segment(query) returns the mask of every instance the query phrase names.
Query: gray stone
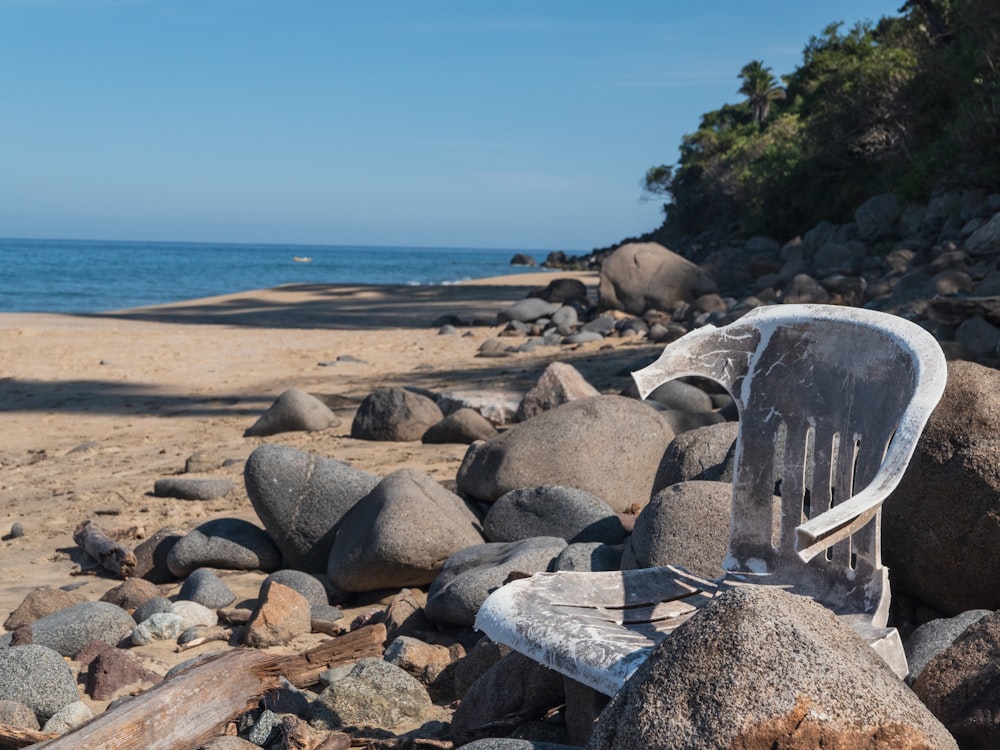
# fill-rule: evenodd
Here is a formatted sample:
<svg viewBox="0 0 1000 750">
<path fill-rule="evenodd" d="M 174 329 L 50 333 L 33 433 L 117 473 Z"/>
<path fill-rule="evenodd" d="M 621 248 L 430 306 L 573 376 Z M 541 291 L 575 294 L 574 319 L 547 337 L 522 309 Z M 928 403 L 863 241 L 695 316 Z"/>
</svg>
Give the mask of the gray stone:
<svg viewBox="0 0 1000 750">
<path fill-rule="evenodd" d="M 188 533 L 171 548 L 167 558 L 168 567 L 175 576 L 182 577 L 203 566 L 221 569 L 273 571 L 281 567 L 281 554 L 272 538 L 264 530 L 245 520 L 236 518 L 221 518 L 206 522 Z"/>
<path fill-rule="evenodd" d="M 528 323 L 543 317 L 548 317 L 560 309 L 561 304 L 550 302 L 540 298 L 530 297 L 520 300 L 500 311 L 497 315 L 498 324 L 514 321 Z"/>
<path fill-rule="evenodd" d="M 310 707 L 307 717 L 311 726 L 322 729 L 335 729 L 343 727 L 370 727 L 389 730 L 401 725 L 419 722 L 428 716 L 432 708 L 430 697 L 420 682 L 400 668 L 377 658 L 366 658 L 360 660 L 342 677 L 324 689 Z"/>
<path fill-rule="evenodd" d="M 156 613 L 169 612 L 173 602 L 169 599 L 165 597 L 153 597 L 136 608 L 132 614 L 133 619 L 136 624 L 141 623 Z"/>
<path fill-rule="evenodd" d="M 179 600 L 172 604 L 170 612 L 180 617 L 182 630 L 186 630 L 193 627 L 211 627 L 218 624 L 218 617 L 215 610 L 195 601 Z"/>
<path fill-rule="evenodd" d="M 492 591 L 503 584 L 511 573 L 528 574 L 546 571 L 554 559 L 567 545 L 564 539 L 553 537 L 537 537 L 516 542 L 504 543 L 488 543 L 467 547 L 449 557 L 440 573 L 430 587 L 424 613 L 433 621 L 472 626 L 479 608 Z"/>
<path fill-rule="evenodd" d="M 185 532 L 181 528 L 165 527 L 158 530 L 133 549 L 138 562 L 132 573 L 156 584 L 170 583 L 176 580 L 176 576 L 172 574 L 167 566 L 167 557 L 171 548 L 182 538 Z"/>
<path fill-rule="evenodd" d="M 467 445 L 479 440 L 488 440 L 497 435 L 497 431 L 493 424 L 474 409 L 465 407 L 447 415 L 443 420 L 432 426 L 423 434 L 421 441 L 426 444 L 435 444 L 454 443 Z"/>
<path fill-rule="evenodd" d="M 200 568 L 191 572 L 182 585 L 178 595 L 180 599 L 193 601 L 212 609 L 216 609 L 226 607 L 236 601 L 236 596 L 229 586 L 222 581 L 214 571 L 206 568 Z"/>
<path fill-rule="evenodd" d="M 586 284 L 578 278 L 558 278 L 551 281 L 542 289 L 536 292 L 531 292 L 528 296 L 540 298 L 551 303 L 563 303 L 576 300 L 586 300 L 588 296 L 588 290 Z"/>
<path fill-rule="evenodd" d="M 722 567 L 728 550 L 732 488 L 731 484 L 720 482 L 692 481 L 671 485 L 658 492 L 639 514 L 632 533 L 625 545 L 622 562 L 622 569 L 631 569 L 675 565 L 712 580 L 721 577 L 725 572 Z"/>
<path fill-rule="evenodd" d="M 964 247 L 965 251 L 974 256 L 991 254 L 1000 250 L 1000 213 L 997 213 L 965 240 Z"/>
<path fill-rule="evenodd" d="M 577 746 L 535 740 L 519 739 L 503 737 L 488 737 L 462 745 L 462 750 L 574 750 Z"/>
<path fill-rule="evenodd" d="M 549 536 L 562 538 L 569 542 L 600 542 L 619 545 L 624 539 L 624 530 L 613 510 L 601 499 L 586 491 L 560 486 L 548 486 L 513 490 L 500 497 L 491 507 L 483 522 L 484 535 L 490 542 L 510 542 L 532 537 Z"/>
<path fill-rule="evenodd" d="M 638 316 L 650 309 L 670 310 L 679 302 L 689 302 L 704 294 L 717 291 L 715 283 L 711 276 L 692 262 L 656 243 L 629 243 L 619 247 L 606 257 L 601 266 L 598 294 L 600 308 L 621 310 Z"/>
<path fill-rule="evenodd" d="M 943 651 L 931 659 L 912 683 L 913 691 L 947 728 L 964 749 L 984 749 L 1000 747 L 1000 703 L 996 700 L 1000 691 L 1000 612 L 990 612 L 970 625 Z"/>
<path fill-rule="evenodd" d="M 857 208 L 854 215 L 854 219 L 861 237 L 867 239 L 874 239 L 892 233 L 900 216 L 901 208 L 895 195 L 888 193 L 874 196 L 866 201 Z"/>
<path fill-rule="evenodd" d="M 655 481 L 654 492 L 678 482 L 697 480 L 731 482 L 735 463 L 735 444 L 739 426 L 737 422 L 724 422 L 686 431 L 676 436 L 666 450 Z"/>
<path fill-rule="evenodd" d="M 670 426 L 675 435 L 679 435 L 689 431 L 695 430 L 712 425 L 721 424 L 727 421 L 724 415 L 717 412 L 709 411 L 694 412 L 672 409 L 659 412 L 661 416 Z"/>
<path fill-rule="evenodd" d="M 265 445 L 256 449 L 248 459 L 244 474 L 247 492 L 255 511 L 281 552 L 284 566 L 310 572 L 324 574 L 337 525 L 346 512 L 379 482 L 379 477 L 352 468 L 343 463 L 282 446 Z"/>
<path fill-rule="evenodd" d="M 329 605 L 329 596 L 325 586 L 318 576 L 302 571 L 287 568 L 273 572 L 262 582 L 258 596 L 262 599 L 266 597 L 268 588 L 273 581 L 289 587 L 303 595 L 312 607 L 321 607 Z"/>
<path fill-rule="evenodd" d="M 235 487 L 233 483 L 227 479 L 215 478 L 168 477 L 155 480 L 153 494 L 158 497 L 168 497 L 185 500 L 202 501 L 215 499 L 223 497 L 233 491 Z"/>
<path fill-rule="evenodd" d="M 948 363 L 948 381 L 943 395 L 923 431 L 903 479 L 883 505 L 882 526 L 882 556 L 892 573 L 894 591 L 905 593 L 949 616 L 973 609 L 1000 609 L 1000 531 L 1000 472 L 1000 371 L 957 359 Z"/>
<path fill-rule="evenodd" d="M 36 643 L 0 649 L 0 699 L 24 704 L 43 722 L 67 705 L 79 700 L 75 676 L 61 655 L 51 648 Z"/>
<path fill-rule="evenodd" d="M 88 705 L 82 701 L 77 700 L 63 707 L 49 718 L 44 724 L 43 731 L 47 733 L 64 734 L 83 725 L 95 717 Z"/>
<path fill-rule="evenodd" d="M 603 340 L 604 336 L 596 331 L 588 330 L 582 330 L 564 338 L 562 343 L 569 345 L 582 344 L 590 343 Z"/>
<path fill-rule="evenodd" d="M 569 335 L 579 324 L 579 318 L 576 308 L 571 305 L 564 305 L 552 315 L 551 324 L 563 335 Z"/>
<path fill-rule="evenodd" d="M 425 585 L 434 580 L 447 558 L 458 550 L 483 542 L 478 518 L 460 497 L 449 491 L 426 474 L 412 469 L 401 469 L 389 475 L 344 516 L 331 549 L 327 570 L 330 580 L 341 590 L 354 592 Z"/>
<path fill-rule="evenodd" d="M 551 566 L 553 571 L 576 571 L 589 572 L 612 571 L 621 569 L 623 550 L 622 545 L 611 545 L 598 542 L 571 543 L 557 556 Z"/>
<path fill-rule="evenodd" d="M 669 409 L 693 412 L 708 412 L 713 410 L 713 403 L 710 395 L 696 386 L 678 379 L 663 383 L 655 388 L 649 395 L 646 400 L 655 402 Z"/>
<path fill-rule="evenodd" d="M 665 639 L 600 714 L 588 747 L 610 750 L 652 747 L 686 750 L 768 747 L 807 748 L 828 747 L 958 748 L 954 740 L 934 716 L 853 629 L 815 601 L 788 593 L 775 586 L 747 586 L 728 591 L 697 611 L 690 620 Z"/>
<path fill-rule="evenodd" d="M 648 502 L 656 473 L 666 447 L 673 438 L 673 432 L 659 414 L 641 402 L 620 396 L 598 396 L 569 402 L 516 425 L 492 440 L 470 446 L 458 471 L 457 484 L 460 494 L 490 503 L 514 488 L 559 485 L 581 489 L 602 498 L 618 512 L 637 502 L 641 506 Z"/>
<path fill-rule="evenodd" d="M 551 670 L 518 653 L 510 653 L 499 660 L 466 690 L 452 718 L 451 735 L 456 745 L 462 746 L 471 741 L 482 738 L 485 733 L 480 728 L 513 715 L 522 715 L 526 717 L 543 715 L 547 710 L 561 704 L 564 700 L 562 676 Z"/>
<path fill-rule="evenodd" d="M 959 342 L 969 354 L 974 356 L 995 355 L 1000 351 L 1000 328 L 988 322 L 982 317 L 977 315 L 962 322 L 955 331 L 955 340 Z"/>
<path fill-rule="evenodd" d="M 31 730 L 38 730 L 40 725 L 34 712 L 26 705 L 18 701 L 12 700 L 0 699 L 0 724 Z"/>
<path fill-rule="evenodd" d="M 56 611 L 31 623 L 32 643 L 52 649 L 64 656 L 71 657 L 92 641 L 101 640 L 116 646 L 132 629 L 135 623 L 131 615 L 123 609 L 107 602 L 88 601 Z M 0 636 L 0 648 L 11 642 L 11 633 Z"/>
<path fill-rule="evenodd" d="M 967 611 L 953 617 L 934 619 L 916 628 L 903 645 L 909 670 L 907 681 L 911 685 L 931 660 L 946 649 L 971 625 L 990 613 L 990 610 L 979 609 Z"/>
<path fill-rule="evenodd" d="M 553 408 L 569 401 L 600 395 L 598 390 L 588 383 L 579 371 L 570 364 L 559 362 L 553 362 L 548 365 L 529 392 L 525 395 L 518 407 L 516 417 L 517 421 L 524 421 L 546 410 Z"/>
<path fill-rule="evenodd" d="M 401 388 L 382 388 L 368 395 L 360 404 L 354 418 L 351 429 L 351 438 L 380 441 L 418 441 L 429 428 L 442 420 L 445 416 L 432 398 Z"/>
<path fill-rule="evenodd" d="M 295 388 L 290 388 L 282 393 L 251 427 L 245 430 L 244 437 L 263 437 L 286 432 L 301 431 L 317 431 L 337 426 L 342 422 L 324 402 L 308 393 Z"/>
<path fill-rule="evenodd" d="M 823 304 L 829 302 L 830 296 L 818 281 L 808 274 L 801 273 L 794 276 L 784 289 L 782 301 L 787 304 Z"/>
<path fill-rule="evenodd" d="M 138 646 L 166 640 L 176 640 L 185 630 L 184 620 L 181 615 L 169 611 L 155 613 L 135 626 L 131 632 L 131 641 L 133 645 Z"/>
<path fill-rule="evenodd" d="M 615 331 L 615 318 L 608 315 L 599 315 L 582 326 L 581 332 L 598 334 L 602 337 L 609 335 Z"/>
</svg>

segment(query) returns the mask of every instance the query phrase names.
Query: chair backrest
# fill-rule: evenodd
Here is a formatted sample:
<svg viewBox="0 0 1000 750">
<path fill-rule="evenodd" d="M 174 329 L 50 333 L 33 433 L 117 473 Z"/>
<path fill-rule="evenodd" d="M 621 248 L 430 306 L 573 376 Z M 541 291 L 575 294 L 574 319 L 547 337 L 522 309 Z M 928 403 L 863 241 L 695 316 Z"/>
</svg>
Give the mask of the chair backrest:
<svg viewBox="0 0 1000 750">
<path fill-rule="evenodd" d="M 933 337 L 917 325 L 897 317 L 861 309 L 823 305 L 782 305 L 758 308 L 726 327 L 697 329 L 667 347 L 657 362 L 634 374 L 643 396 L 665 380 L 691 375 L 713 378 L 727 388 L 737 404 L 740 420 L 734 473 L 730 540 L 725 569 L 738 577 L 768 576 L 779 582 L 811 589 L 814 596 L 840 612 L 868 612 L 888 606 L 888 585 L 880 554 L 880 502 L 899 481 L 923 427 L 943 389 L 946 371 L 943 355 Z M 853 497 L 876 481 L 888 488 L 859 529 L 805 563 L 797 553 L 796 528 Z"/>
</svg>

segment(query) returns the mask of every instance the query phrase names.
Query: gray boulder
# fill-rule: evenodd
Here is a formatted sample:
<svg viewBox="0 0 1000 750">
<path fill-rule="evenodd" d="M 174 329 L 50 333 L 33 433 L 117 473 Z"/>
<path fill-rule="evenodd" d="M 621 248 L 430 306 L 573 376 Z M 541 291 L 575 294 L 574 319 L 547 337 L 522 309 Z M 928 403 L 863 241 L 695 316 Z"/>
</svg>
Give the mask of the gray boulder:
<svg viewBox="0 0 1000 750">
<path fill-rule="evenodd" d="M 656 491 L 676 483 L 695 480 L 731 482 L 735 461 L 735 444 L 739 426 L 737 422 L 724 422 L 687 431 L 677 435 L 666 450 L 653 487 Z"/>
<path fill-rule="evenodd" d="M 676 436 L 690 431 L 717 424 L 721 424 L 727 421 L 723 415 L 717 412 L 707 411 L 694 412 L 671 409 L 660 412 L 663 419 L 669 424 Z"/>
<path fill-rule="evenodd" d="M 168 477 L 155 480 L 153 492 L 154 496 L 201 501 L 220 498 L 232 492 L 235 488 L 233 483 L 227 479 L 217 478 Z"/>
<path fill-rule="evenodd" d="M 950 618 L 938 618 L 925 623 L 916 628 L 903 645 L 909 670 L 907 682 L 911 684 L 916 679 L 931 660 L 946 649 L 971 625 L 992 612 L 988 610 L 978 609 L 965 612 Z"/>
<path fill-rule="evenodd" d="M 445 416 L 443 420 L 427 429 L 421 438 L 422 442 L 426 444 L 441 444 L 445 443 L 470 444 L 478 440 L 488 440 L 497 435 L 497 431 L 493 424 L 475 409 L 463 407 Z"/>
<path fill-rule="evenodd" d="M 258 596 L 259 600 L 266 598 L 269 587 L 273 583 L 279 583 L 296 591 L 304 596 L 312 608 L 323 607 L 329 605 L 329 596 L 326 588 L 318 576 L 298 570 L 285 568 L 272 573 L 262 582 Z"/>
<path fill-rule="evenodd" d="M 544 411 L 570 401 L 600 395 L 598 390 L 585 380 L 581 373 L 570 364 L 559 362 L 552 362 L 545 369 L 532 388 L 524 397 L 518 407 L 516 417 L 517 421 L 524 421 Z"/>
<path fill-rule="evenodd" d="M 998 213 L 968 237 L 964 244 L 965 251 L 974 256 L 985 255 L 997 252 L 1000 248 L 1000 213 Z"/>
<path fill-rule="evenodd" d="M 622 569 L 632 569 L 675 565 L 710 579 L 720 578 L 725 572 L 722 567 L 728 549 L 732 487 L 728 482 L 691 481 L 671 485 L 658 492 L 637 516 L 633 531 L 625 545 L 622 561 Z"/>
<path fill-rule="evenodd" d="M 564 701 L 563 680 L 561 675 L 540 665 L 527 657 L 515 652 L 504 656 L 485 672 L 464 694 L 452 718 L 451 735 L 456 745 L 463 746 L 471 741 L 482 738 L 487 734 L 482 728 L 511 716 L 538 717 Z"/>
<path fill-rule="evenodd" d="M 64 707 L 79 700 L 75 676 L 61 654 L 50 648 L 36 644 L 31 644 L 0 649 L 0 700 L 15 701 L 28 707 L 43 722 L 55 714 Z"/>
<path fill-rule="evenodd" d="M 547 301 L 536 297 L 530 297 L 519 300 L 512 305 L 500 311 L 497 315 L 497 322 L 502 324 L 513 321 L 525 323 L 532 322 L 540 318 L 550 316 L 560 308 L 561 304 Z"/>
<path fill-rule="evenodd" d="M 611 545 L 598 542 L 570 543 L 557 557 L 551 565 L 552 571 L 571 571 L 590 572 L 613 571 L 621 569 L 623 550 L 621 545 Z"/>
<path fill-rule="evenodd" d="M 696 265 L 658 243 L 628 243 L 616 249 L 602 262 L 598 291 L 598 304 L 601 309 L 615 309 L 638 315 L 650 309 L 669 310 L 680 302 L 690 302 L 703 294 L 718 291 L 711 276 Z"/>
<path fill-rule="evenodd" d="M 516 391 L 498 390 L 477 390 L 473 391 L 457 390 L 446 391 L 439 393 L 436 402 L 446 416 L 462 408 L 474 409 L 494 425 L 499 426 L 508 424 L 514 421 L 518 406 L 523 397 L 523 393 Z"/>
<path fill-rule="evenodd" d="M 215 572 L 207 568 L 200 568 L 191 572 L 184 581 L 178 594 L 178 599 L 192 601 L 214 610 L 228 606 L 237 600 L 236 594 L 219 577 Z"/>
<path fill-rule="evenodd" d="M 568 542 L 600 542 L 619 545 L 624 539 L 624 530 L 616 514 L 603 500 L 586 491 L 560 486 L 515 489 L 500 497 L 490 508 L 483 522 L 484 535 L 490 542 L 508 542 L 539 536 L 551 536 L 563 538 Z"/>
<path fill-rule="evenodd" d="M 307 716 L 310 725 L 319 729 L 340 729 L 344 727 L 364 727 L 391 730 L 400 725 L 418 723 L 429 716 L 433 705 L 427 691 L 420 682 L 402 669 L 379 658 L 365 658 L 356 663 L 321 692 L 310 706 Z"/>
<path fill-rule="evenodd" d="M 167 556 L 167 566 L 176 577 L 184 577 L 199 568 L 207 567 L 220 569 L 273 571 L 281 567 L 281 554 L 271 537 L 261 528 L 245 520 L 236 518 L 219 518 L 202 524 L 182 537 L 171 549 Z"/>
<path fill-rule="evenodd" d="M 1000 371 L 957 359 L 948 363 L 948 382 L 943 396 L 928 421 L 902 481 L 883 505 L 882 529 L 882 553 L 893 577 L 893 589 L 906 593 L 949 616 L 971 609 L 1000 609 L 1000 579 L 995 574 L 1000 567 L 1000 474 Z"/>
<path fill-rule="evenodd" d="M 856 209 L 854 217 L 860 236 L 865 239 L 874 239 L 892 233 L 895 229 L 901 212 L 901 208 L 894 194 L 887 193 L 874 196 L 863 203 Z"/>
<path fill-rule="evenodd" d="M 458 471 L 457 484 L 460 494 L 490 503 L 515 488 L 560 485 L 584 490 L 604 499 L 616 511 L 624 510 L 634 503 L 645 505 L 650 496 L 655 476 L 667 445 L 674 438 L 671 429 L 656 411 L 633 399 L 607 395 L 572 401 L 516 425 L 492 440 L 470 446 Z"/>
<path fill-rule="evenodd" d="M 818 603 L 771 586 L 747 586 L 726 592 L 697 612 L 656 649 L 600 714 L 588 747 L 609 750 L 658 747 L 685 750 L 752 748 L 878 747 L 954 749 L 958 746 L 942 725 L 880 658 L 847 625 Z"/>
<path fill-rule="evenodd" d="M 424 613 L 433 621 L 463 625 L 473 625 L 478 610 L 489 594 L 504 583 L 510 574 L 526 575 L 546 571 L 552 562 L 567 545 L 564 539 L 552 537 L 538 537 L 509 543 L 486 543 L 464 548 L 448 558 L 439 574 L 430 586 Z"/>
<path fill-rule="evenodd" d="M 646 400 L 658 403 L 665 408 L 693 412 L 708 412 L 713 410 L 713 402 L 710 395 L 696 386 L 678 379 L 674 379 L 663 383 L 658 386 L 648 395 Z"/>
<path fill-rule="evenodd" d="M 347 513 L 341 522 L 329 556 L 327 571 L 328 577 L 340 590 L 355 592 L 425 585 L 433 581 L 449 556 L 461 549 L 483 542 L 480 522 L 464 501 L 424 473 L 411 469 L 401 469 L 389 475 Z"/>
<path fill-rule="evenodd" d="M 583 281 L 573 278 L 561 278 L 550 281 L 545 288 L 529 294 L 530 297 L 537 297 L 551 303 L 563 303 L 574 300 L 585 300 L 589 293 L 586 285 Z"/>
<path fill-rule="evenodd" d="M 47 647 L 66 657 L 74 657 L 86 644 L 100 640 L 115 646 L 131 632 L 135 624 L 131 615 L 123 609 L 110 603 L 98 601 L 86 601 L 57 611 L 34 621 L 30 626 L 33 644 Z M 8 645 L 11 640 L 11 633 L 0 636 L 0 647 Z"/>
<path fill-rule="evenodd" d="M 309 572 L 325 574 L 336 526 L 351 507 L 379 483 L 379 477 L 354 469 L 343 463 L 283 446 L 264 445 L 253 451 L 246 463 L 244 476 L 247 492 L 253 508 L 280 551 L 284 566 Z"/>
<path fill-rule="evenodd" d="M 290 388 L 282 393 L 251 427 L 245 430 L 244 437 L 260 437 L 295 431 L 317 431 L 340 425 L 341 421 L 326 404 L 314 396 L 295 388 Z"/>
<path fill-rule="evenodd" d="M 368 395 L 360 404 L 354 418 L 351 429 L 351 438 L 380 441 L 418 441 L 428 429 L 442 420 L 445 416 L 434 401 L 426 396 L 401 388 L 382 388 Z"/>
<path fill-rule="evenodd" d="M 949 647 L 931 659 L 913 682 L 913 691 L 948 729 L 964 749 L 984 750 L 1000 746 L 1000 616 L 999 612 L 991 612 L 967 627 Z"/>
</svg>

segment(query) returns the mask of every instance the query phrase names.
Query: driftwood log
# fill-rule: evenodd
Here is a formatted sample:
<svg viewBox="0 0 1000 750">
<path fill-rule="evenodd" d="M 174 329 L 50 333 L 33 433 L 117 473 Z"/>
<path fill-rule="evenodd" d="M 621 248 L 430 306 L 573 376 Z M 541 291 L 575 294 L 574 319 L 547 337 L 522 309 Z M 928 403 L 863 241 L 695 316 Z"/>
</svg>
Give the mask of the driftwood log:
<svg viewBox="0 0 1000 750">
<path fill-rule="evenodd" d="M 57 738 L 59 735 L 44 732 L 37 730 L 32 730 L 5 724 L 0 724 L 0 748 L 22 748 L 51 739 Z"/>
<path fill-rule="evenodd" d="M 264 694 L 279 687 L 282 675 L 295 686 L 302 687 L 315 683 L 320 673 L 333 666 L 369 656 L 381 656 L 386 634 L 386 627 L 380 623 L 364 627 L 323 643 L 299 655 L 277 657 L 258 650 L 238 649 L 211 656 L 84 725 L 41 746 L 46 750 L 67 750 L 83 748 L 101 748 L 105 750 L 183 750 L 197 747 L 211 737 L 218 735 L 225 723 L 254 706 Z M 9 747 L 25 747 L 26 743 Z"/>
<path fill-rule="evenodd" d="M 74 531 L 73 538 L 77 545 L 89 556 L 100 563 L 107 570 L 123 578 L 129 577 L 137 564 L 137 560 L 133 552 L 120 543 L 111 538 L 104 530 L 88 519 L 79 524 Z"/>
</svg>

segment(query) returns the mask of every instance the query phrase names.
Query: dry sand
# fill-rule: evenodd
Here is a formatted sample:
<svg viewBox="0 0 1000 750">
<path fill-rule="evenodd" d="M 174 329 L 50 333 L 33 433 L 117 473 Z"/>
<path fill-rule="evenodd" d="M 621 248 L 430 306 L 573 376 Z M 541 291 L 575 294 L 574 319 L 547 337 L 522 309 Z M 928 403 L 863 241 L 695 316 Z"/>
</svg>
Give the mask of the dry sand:
<svg viewBox="0 0 1000 750">
<path fill-rule="evenodd" d="M 596 286 L 595 274 L 537 273 L 438 287 L 402 287 L 297 285 L 101 315 L 2 314 L 0 318 L 0 535 L 0 619 L 37 586 L 75 586 L 92 600 L 120 582 L 97 571 L 71 540 L 74 527 L 87 518 L 112 531 L 135 528 L 128 545 L 166 525 L 191 528 L 209 519 L 226 516 L 258 521 L 243 488 L 241 463 L 210 473 L 233 480 L 238 490 L 219 500 L 199 503 L 151 496 L 157 478 L 183 473 L 187 457 L 202 451 L 220 463 L 227 458 L 245 459 L 261 442 L 274 442 L 346 461 L 358 468 L 382 475 L 401 467 L 420 468 L 439 480 L 453 479 L 467 446 L 358 441 L 349 437 L 354 410 L 362 398 L 381 386 L 417 386 L 434 390 L 510 388 L 525 391 L 549 362 L 557 358 L 575 365 L 600 390 L 617 393 L 627 382 L 627 372 L 656 356 L 659 348 L 621 338 L 577 347 L 551 347 L 503 358 L 477 358 L 481 342 L 500 333 L 500 327 L 475 326 L 454 335 L 440 335 L 430 323 L 447 312 L 495 320 L 496 312 L 559 276 L 571 276 Z M 343 421 L 339 427 L 315 433 L 288 433 L 263 439 L 242 437 L 243 432 L 280 393 L 291 386 L 328 398 Z M 261 576 L 226 579 L 252 596 Z M 25 535 L 10 539 L 7 533 L 14 522 L 23 524 Z M 336 361 L 346 355 L 361 361 Z"/>
</svg>

